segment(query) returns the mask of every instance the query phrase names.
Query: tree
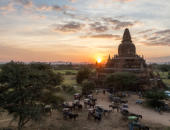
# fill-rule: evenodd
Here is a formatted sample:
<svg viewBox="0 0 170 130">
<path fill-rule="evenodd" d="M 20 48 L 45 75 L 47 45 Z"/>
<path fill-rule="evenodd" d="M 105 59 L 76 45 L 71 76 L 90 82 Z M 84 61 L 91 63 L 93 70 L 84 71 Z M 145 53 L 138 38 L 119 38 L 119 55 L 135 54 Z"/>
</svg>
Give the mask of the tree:
<svg viewBox="0 0 170 130">
<path fill-rule="evenodd" d="M 145 96 L 147 100 L 146 101 L 148 105 L 155 108 L 156 107 L 160 108 L 160 107 L 164 105 L 164 102 L 162 100 L 166 99 L 167 97 L 165 93 L 163 92 L 165 91 L 161 91 L 153 90 L 154 91 L 149 91 L 145 93 Z"/>
<path fill-rule="evenodd" d="M 88 79 L 90 77 L 91 71 L 89 68 L 85 67 L 84 67 L 80 69 L 76 76 L 76 79 L 77 83 L 81 84 L 83 81 L 84 80 Z"/>
<path fill-rule="evenodd" d="M 124 72 L 119 72 L 112 74 L 106 77 L 105 82 L 106 86 L 109 88 L 111 88 L 115 90 L 136 90 L 138 81 L 138 79 L 136 75 L 132 73 Z"/>
<path fill-rule="evenodd" d="M 170 79 L 170 70 L 168 73 L 168 79 Z"/>
<path fill-rule="evenodd" d="M 94 82 L 86 80 L 84 80 L 82 84 L 82 93 L 83 95 L 87 95 L 91 93 L 92 90 L 94 90 L 95 84 Z"/>
<path fill-rule="evenodd" d="M 158 69 L 163 72 L 167 72 L 170 71 L 170 65 L 166 64 L 161 64 L 163 65 L 158 65 Z"/>
<path fill-rule="evenodd" d="M 44 111 L 44 107 L 47 103 L 47 102 L 48 101 L 43 98 L 46 91 L 51 91 L 54 86 L 59 85 L 62 81 L 63 78 L 59 75 L 54 73 L 51 69 L 50 65 L 43 64 L 39 63 L 34 63 L 27 65 L 23 63 L 19 62 L 11 62 L 2 66 L 2 70 L 0 73 L 0 84 L 1 82 L 0 91 L 1 91 L 0 96 L 0 107 L 7 110 L 9 113 L 13 115 L 14 119 L 18 119 L 18 130 L 21 130 L 24 126 L 25 124 L 31 120 L 35 121 L 40 120 L 43 115 L 45 114 Z M 50 105 L 52 103 L 50 102 L 49 102 Z"/>
</svg>

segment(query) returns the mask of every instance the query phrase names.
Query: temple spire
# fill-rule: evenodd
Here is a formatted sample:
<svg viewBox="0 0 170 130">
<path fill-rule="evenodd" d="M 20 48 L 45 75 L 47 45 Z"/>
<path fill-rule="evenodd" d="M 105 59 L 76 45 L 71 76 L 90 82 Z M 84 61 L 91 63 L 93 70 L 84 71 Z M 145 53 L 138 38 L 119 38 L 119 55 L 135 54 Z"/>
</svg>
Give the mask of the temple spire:
<svg viewBox="0 0 170 130">
<path fill-rule="evenodd" d="M 110 53 L 108 59 L 108 60 L 112 59 L 110 57 Z"/>
<path fill-rule="evenodd" d="M 126 42 L 124 41 L 128 42 L 132 42 L 130 33 L 128 28 L 126 28 L 123 35 L 123 40 L 121 41 Z"/>
</svg>

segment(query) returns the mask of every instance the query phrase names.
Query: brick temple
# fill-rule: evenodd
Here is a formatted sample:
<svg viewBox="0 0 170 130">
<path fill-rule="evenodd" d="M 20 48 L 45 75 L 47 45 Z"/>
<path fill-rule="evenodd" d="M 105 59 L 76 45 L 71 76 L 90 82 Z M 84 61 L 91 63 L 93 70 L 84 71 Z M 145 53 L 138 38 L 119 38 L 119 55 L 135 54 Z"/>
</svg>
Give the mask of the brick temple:
<svg viewBox="0 0 170 130">
<path fill-rule="evenodd" d="M 129 30 L 129 29 L 126 28 L 123 35 L 121 43 L 119 45 L 118 50 L 118 54 L 113 56 L 114 57 L 110 57 L 110 54 L 109 56 L 106 64 L 102 68 L 99 64 L 97 68 L 97 74 L 96 79 L 97 86 L 104 87 L 105 87 L 104 82 L 105 77 L 110 74 L 117 72 L 127 72 L 136 74 L 136 76 L 140 78 L 139 86 L 151 86 L 150 88 L 157 86 L 160 87 L 164 86 L 164 85 L 158 74 L 155 76 L 153 72 L 152 67 L 147 65 L 145 60 L 144 60 L 143 56 L 139 56 L 136 52 L 136 48 L 134 42 L 133 44 Z"/>
<path fill-rule="evenodd" d="M 136 48 L 131 39 L 131 37 L 130 33 L 128 29 L 125 29 L 123 36 L 122 41 L 118 48 L 118 55 L 114 55 L 111 59 L 110 54 L 108 60 L 104 69 L 105 72 L 111 72 L 109 73 L 124 71 L 129 72 L 140 73 L 146 71 L 147 66 L 144 59 L 137 54 L 136 53 Z"/>
</svg>

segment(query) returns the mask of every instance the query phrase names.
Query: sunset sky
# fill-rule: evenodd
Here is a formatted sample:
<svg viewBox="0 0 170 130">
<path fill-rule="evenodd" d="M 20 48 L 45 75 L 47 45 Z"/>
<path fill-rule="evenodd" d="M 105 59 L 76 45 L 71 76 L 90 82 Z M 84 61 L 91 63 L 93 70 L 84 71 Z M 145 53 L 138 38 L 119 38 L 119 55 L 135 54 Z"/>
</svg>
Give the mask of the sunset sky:
<svg viewBox="0 0 170 130">
<path fill-rule="evenodd" d="M 143 55 L 148 62 L 156 57 L 170 57 L 170 1 L 168 0 L 0 0 L 0 61 L 9 61 L 11 60 L 28 62 L 33 61 L 61 61 L 84 62 L 94 62 L 97 57 L 107 58 L 110 53 L 112 56 L 117 53 L 117 48 L 121 41 L 124 29 L 129 28 L 131 33 L 133 42 L 136 46 L 138 55 Z"/>
</svg>

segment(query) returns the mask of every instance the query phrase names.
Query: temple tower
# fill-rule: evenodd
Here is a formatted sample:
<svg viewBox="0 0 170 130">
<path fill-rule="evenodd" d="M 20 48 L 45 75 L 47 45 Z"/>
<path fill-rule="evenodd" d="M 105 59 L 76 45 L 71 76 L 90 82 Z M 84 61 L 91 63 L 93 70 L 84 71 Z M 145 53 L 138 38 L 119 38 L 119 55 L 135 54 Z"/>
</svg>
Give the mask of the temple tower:
<svg viewBox="0 0 170 130">
<path fill-rule="evenodd" d="M 123 35 L 122 41 L 118 48 L 118 56 L 123 57 L 132 57 L 136 55 L 136 48 L 134 44 L 132 43 L 131 36 L 129 31 L 130 30 L 126 28 Z"/>
</svg>

